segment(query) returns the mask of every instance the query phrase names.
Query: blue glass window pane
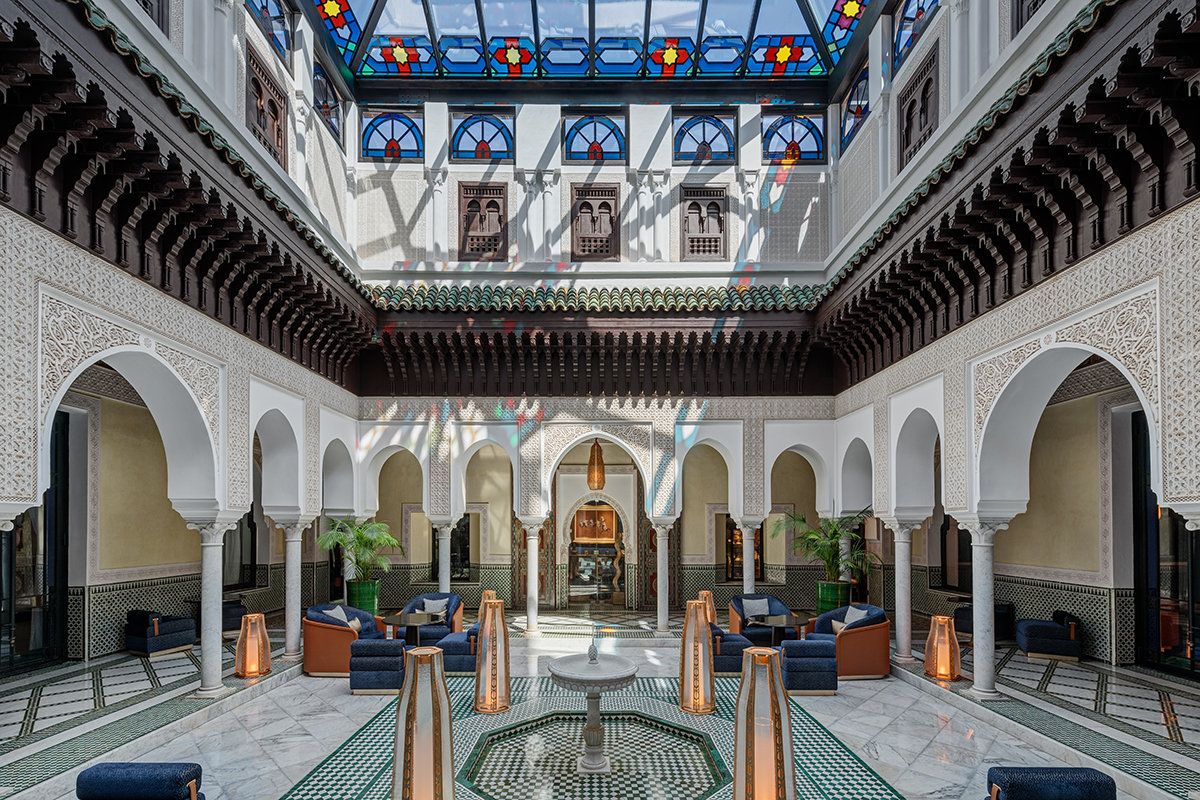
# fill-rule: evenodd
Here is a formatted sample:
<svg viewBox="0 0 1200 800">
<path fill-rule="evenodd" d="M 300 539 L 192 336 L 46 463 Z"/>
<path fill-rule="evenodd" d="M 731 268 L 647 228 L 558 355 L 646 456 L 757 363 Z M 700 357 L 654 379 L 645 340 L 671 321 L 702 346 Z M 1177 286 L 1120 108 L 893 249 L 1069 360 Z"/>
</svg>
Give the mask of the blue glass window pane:
<svg viewBox="0 0 1200 800">
<path fill-rule="evenodd" d="M 541 0 L 537 5 L 539 30 L 542 41 L 554 38 L 560 39 L 577 38 L 589 40 L 590 36 L 588 20 L 588 3 L 577 0 Z"/>
<path fill-rule="evenodd" d="M 846 100 L 842 120 L 842 131 L 841 146 L 843 151 L 849 145 L 869 114 L 869 90 L 870 92 L 868 69 L 864 68 L 861 72 Z"/>
<path fill-rule="evenodd" d="M 449 75 L 480 75 L 484 73 L 486 66 L 483 47 L 478 38 L 469 36 L 442 36 L 438 43 L 441 54 L 442 70 Z"/>
<path fill-rule="evenodd" d="M 321 66 L 317 63 L 314 67 L 313 83 L 314 95 L 314 108 L 320 118 L 327 124 L 337 140 L 341 143 L 341 120 L 342 106 L 341 99 L 332 83 Z"/>
<path fill-rule="evenodd" d="M 438 39 L 448 36 L 472 36 L 478 38 L 480 36 L 478 16 L 474 2 L 467 0 L 428 0 L 432 15 L 436 34 Z"/>
<path fill-rule="evenodd" d="M 624 117 L 611 117 L 598 116 L 570 117 L 564 118 L 564 159 L 568 161 L 623 161 L 626 156 L 625 121 Z"/>
<path fill-rule="evenodd" d="M 826 70 L 820 59 L 816 44 L 811 36 L 762 36 L 756 37 L 751 47 L 751 54 L 747 64 L 747 74 L 767 76 L 809 75 L 818 75 L 825 74 Z"/>
<path fill-rule="evenodd" d="M 829 48 L 829 53 L 834 66 L 838 62 L 861 18 L 869 0 L 835 0 L 828 14 L 822 31 L 822 35 Z"/>
<path fill-rule="evenodd" d="M 273 47 L 282 55 L 286 55 L 290 51 L 291 31 L 287 16 L 279 0 L 248 0 L 247 5 L 258 21 L 264 33 Z"/>
<path fill-rule="evenodd" d="M 736 141 L 733 132 L 736 126 L 736 118 L 732 115 L 698 115 L 689 117 L 678 113 L 673 119 L 674 141 L 674 161 L 699 164 L 714 163 L 733 163 L 736 159 Z"/>
<path fill-rule="evenodd" d="M 573 38 L 542 39 L 542 52 L 541 65 L 544 72 L 550 77 L 576 76 L 585 75 L 589 68 L 588 55 L 589 47 L 587 39 Z"/>
<path fill-rule="evenodd" d="M 654 37 L 689 37 L 694 39 L 698 34 L 700 0 L 652 0 L 651 5 L 650 35 Z"/>
<path fill-rule="evenodd" d="M 489 40 L 488 53 L 492 74 L 499 77 L 529 77 L 536 74 L 537 62 L 534 42 L 528 37 L 494 37 Z"/>
<path fill-rule="evenodd" d="M 695 46 L 692 37 L 666 37 L 652 39 L 649 43 L 647 61 L 647 74 L 655 78 L 670 78 L 690 75 L 696 63 Z"/>
<path fill-rule="evenodd" d="M 638 74 L 643 64 L 642 49 L 642 40 L 634 38 L 602 38 L 596 42 L 596 74 L 607 76 L 632 76 Z"/>
<path fill-rule="evenodd" d="M 396 36 L 418 36 L 429 37 L 429 32 L 426 18 L 421 0 L 386 0 L 386 4 L 373 34 L 374 37 Z"/>
<path fill-rule="evenodd" d="M 709 0 L 706 11 L 704 36 L 741 37 L 744 41 L 749 35 L 749 29 L 754 3 L 747 0 Z M 759 19 L 759 28 L 763 26 L 766 20 Z"/>
<path fill-rule="evenodd" d="M 530 0 L 515 2 L 511 0 L 483 0 L 482 6 L 484 25 L 488 37 L 518 38 L 523 37 L 532 39 L 534 35 L 534 27 L 532 15 L 532 6 Z"/>
<path fill-rule="evenodd" d="M 700 74 L 709 76 L 718 75 L 732 75 L 741 70 L 745 42 L 739 37 L 725 37 L 709 36 L 701 45 L 697 68 Z"/>
<path fill-rule="evenodd" d="M 357 7 L 364 3 L 353 3 L 348 0 L 314 0 L 318 14 L 347 65 L 352 62 L 362 34 Z"/>
<path fill-rule="evenodd" d="M 816 162 L 824 160 L 824 119 L 819 115 L 796 115 L 762 114 L 763 136 L 763 162 L 787 166 L 802 162 Z"/>
<path fill-rule="evenodd" d="M 896 37 L 894 55 L 894 64 L 897 69 L 918 41 L 939 7 L 938 0 L 907 0 L 902 13 L 897 22 Z"/>
<path fill-rule="evenodd" d="M 633 38 L 642 39 L 645 25 L 645 0 L 596 0 L 595 35 L 597 39 L 604 37 L 619 38 Z"/>
<path fill-rule="evenodd" d="M 424 155 L 423 128 L 423 118 L 419 113 L 385 112 L 363 111 L 362 143 L 362 157 L 370 159 L 391 160 L 422 159 Z"/>
<path fill-rule="evenodd" d="M 510 160 L 514 157 L 513 114 L 455 114 L 452 119 L 451 146 L 451 157 L 456 159 L 497 161 L 498 160 Z"/>
<path fill-rule="evenodd" d="M 428 36 L 379 36 L 373 37 L 359 68 L 359 75 L 422 75 L 435 74 L 437 70 L 436 61 L 433 56 L 433 46 Z"/>
</svg>

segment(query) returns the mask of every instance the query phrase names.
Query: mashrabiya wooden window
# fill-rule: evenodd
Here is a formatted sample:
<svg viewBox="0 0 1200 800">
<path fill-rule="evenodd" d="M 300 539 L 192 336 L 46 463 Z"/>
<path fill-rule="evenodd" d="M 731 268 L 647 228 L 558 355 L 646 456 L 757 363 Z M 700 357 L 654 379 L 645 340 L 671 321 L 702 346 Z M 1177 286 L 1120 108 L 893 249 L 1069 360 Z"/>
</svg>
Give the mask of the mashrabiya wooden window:
<svg viewBox="0 0 1200 800">
<path fill-rule="evenodd" d="M 938 48 L 936 43 L 933 48 L 912 79 L 900 95 L 899 168 L 903 169 L 938 127 Z"/>
<path fill-rule="evenodd" d="M 620 229 L 619 208 L 619 191 L 616 184 L 588 184 L 584 185 L 572 185 L 572 234 L 571 249 L 573 261 L 619 261 L 620 249 L 618 234 Z"/>
<path fill-rule="evenodd" d="M 726 220 L 727 204 L 726 189 L 722 187 L 685 187 L 681 188 L 682 202 L 681 208 L 682 256 L 683 261 L 727 261 L 727 249 Z"/>
<path fill-rule="evenodd" d="M 287 105 L 284 93 L 270 75 L 252 48 L 247 48 L 248 73 L 247 82 L 247 124 L 250 130 L 278 163 L 286 169 L 286 149 Z"/>
<path fill-rule="evenodd" d="M 507 186 L 500 184 L 459 183 L 460 234 L 460 260 L 477 261 L 498 261 L 507 260 L 508 252 L 507 227 Z"/>
</svg>

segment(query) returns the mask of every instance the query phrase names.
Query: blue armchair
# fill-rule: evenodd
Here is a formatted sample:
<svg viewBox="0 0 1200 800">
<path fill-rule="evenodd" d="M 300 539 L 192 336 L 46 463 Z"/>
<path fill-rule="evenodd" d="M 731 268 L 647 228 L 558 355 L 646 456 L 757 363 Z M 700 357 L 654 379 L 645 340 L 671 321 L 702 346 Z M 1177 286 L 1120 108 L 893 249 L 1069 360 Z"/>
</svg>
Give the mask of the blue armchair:
<svg viewBox="0 0 1200 800">
<path fill-rule="evenodd" d="M 405 641 L 401 639 L 358 639 L 350 644 L 349 676 L 351 693 L 356 695 L 369 694 L 398 694 L 402 688 L 405 674 Z"/>
<path fill-rule="evenodd" d="M 402 613 L 406 614 L 424 611 L 424 603 L 426 599 L 436 600 L 447 599 L 447 624 L 420 625 L 420 642 L 422 646 L 434 646 L 451 633 L 461 632 L 463 628 L 463 605 L 459 595 L 452 593 L 445 593 L 436 592 L 417 595 L 404 606 Z M 417 642 L 408 642 L 413 646 Z"/>
<path fill-rule="evenodd" d="M 845 625 L 839 632 L 835 632 L 833 622 L 843 622 L 851 606 L 842 607 L 820 614 L 812 624 L 812 632 L 807 635 L 807 640 L 835 642 L 838 677 L 844 680 L 883 678 L 890 674 L 890 625 L 884 609 L 866 604 L 855 604 L 854 608 L 868 612 L 865 617 Z"/>
<path fill-rule="evenodd" d="M 764 594 L 742 594 L 733 596 L 730 602 L 730 633 L 744 636 L 756 646 L 772 646 L 772 628 L 748 622 L 743 607 L 744 600 L 767 600 L 769 604 L 769 615 L 786 615 L 791 613 L 789 608 L 781 601 L 772 596 Z M 787 628 L 783 635 L 785 640 L 800 638 L 800 628 Z"/>
<path fill-rule="evenodd" d="M 991 767 L 987 775 L 987 782 L 990 792 L 988 800 L 1116 800 L 1116 784 L 1111 776 L 1092 768 L 1043 767 Z"/>
<path fill-rule="evenodd" d="M 1016 626 L 1016 641 L 1018 646 L 1028 657 L 1078 661 L 1082 654 L 1082 621 L 1077 617 L 1062 610 L 1055 610 L 1051 621 L 1037 620 L 1020 620 Z"/>
<path fill-rule="evenodd" d="M 166 762 L 108 762 L 95 765 L 81 772 L 77 777 L 76 794 L 78 800 L 204 800 L 204 795 L 199 792 L 203 770 L 199 764 Z"/>
</svg>

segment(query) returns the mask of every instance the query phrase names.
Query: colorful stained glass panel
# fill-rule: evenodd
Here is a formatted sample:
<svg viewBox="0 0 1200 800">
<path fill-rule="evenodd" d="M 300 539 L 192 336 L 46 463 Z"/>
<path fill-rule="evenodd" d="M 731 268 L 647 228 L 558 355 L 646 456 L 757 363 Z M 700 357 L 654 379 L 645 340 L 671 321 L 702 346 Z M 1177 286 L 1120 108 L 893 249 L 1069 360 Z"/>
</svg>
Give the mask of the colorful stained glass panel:
<svg viewBox="0 0 1200 800">
<path fill-rule="evenodd" d="M 625 117 L 615 115 L 611 116 L 605 115 L 575 116 L 564 116 L 564 160 L 600 162 L 609 161 L 624 161 L 626 157 Z"/>
<path fill-rule="evenodd" d="M 811 36 L 764 36 L 755 38 L 747 65 L 747 74 L 776 77 L 794 75 L 820 75 L 825 73 L 825 69 L 821 61 L 814 41 Z"/>
<path fill-rule="evenodd" d="M 742 66 L 745 43 L 740 37 L 723 37 L 711 36 L 704 40 L 701 46 L 697 66 L 699 74 L 707 76 L 733 75 L 739 72 Z"/>
<path fill-rule="evenodd" d="M 458 160 L 511 161 L 515 155 L 514 140 L 514 116 L 510 113 L 498 114 L 456 113 L 452 115 L 451 128 L 451 157 Z"/>
<path fill-rule="evenodd" d="M 455 75 L 478 76 L 484 73 L 486 66 L 486 62 L 482 45 L 477 38 L 465 36 L 443 36 L 438 43 L 441 54 L 442 69 L 446 75 Z"/>
<path fill-rule="evenodd" d="M 492 74 L 501 77 L 511 77 L 532 76 L 536 73 L 537 65 L 534 42 L 527 38 L 506 38 L 494 37 L 489 41 L 488 52 Z"/>
<path fill-rule="evenodd" d="M 550 77 L 569 77 L 586 75 L 589 69 L 588 46 L 587 39 L 550 39 L 542 41 L 542 56 L 541 61 L 543 72 Z"/>
<path fill-rule="evenodd" d="M 349 0 L 314 0 L 318 13 L 347 65 L 351 64 L 362 35 L 362 30 L 354 8 Z"/>
<path fill-rule="evenodd" d="M 641 40 L 633 38 L 602 38 L 597 41 L 595 65 L 597 74 L 605 76 L 632 76 L 639 73 L 643 64 Z"/>
<path fill-rule="evenodd" d="M 423 117 L 419 111 L 406 112 L 392 111 L 370 111 L 364 110 L 362 116 L 362 157 L 366 159 L 389 160 L 419 160 L 424 158 Z"/>
<path fill-rule="evenodd" d="M 437 66 L 433 54 L 433 46 L 427 37 L 421 36 L 414 37 L 389 36 L 373 38 L 359 67 L 359 75 L 430 75 L 436 73 Z"/>
<path fill-rule="evenodd" d="M 736 116 L 732 114 L 707 114 L 690 116 L 677 110 L 673 118 L 673 151 L 675 163 L 695 164 L 732 163 L 736 160 Z"/>
<path fill-rule="evenodd" d="M 843 152 L 852 141 L 865 120 L 869 113 L 869 80 L 868 69 L 864 67 L 846 99 L 842 119 L 842 128 L 841 147 Z"/>
<path fill-rule="evenodd" d="M 829 47 L 830 58 L 835 65 L 839 60 L 861 18 L 869 0 L 836 0 L 833 5 L 823 29 L 823 36 Z"/>
<path fill-rule="evenodd" d="M 819 162 L 825 159 L 824 134 L 824 118 L 819 115 L 789 115 L 764 113 L 762 117 L 763 137 L 763 157 L 765 163 L 788 166 L 804 162 Z"/>
<path fill-rule="evenodd" d="M 696 61 L 695 54 L 695 47 L 693 39 L 685 37 L 653 38 L 648 45 L 647 72 L 653 78 L 669 78 L 686 76 L 691 74 Z"/>
<path fill-rule="evenodd" d="M 897 69 L 909 54 L 932 19 L 939 6 L 938 0 L 907 0 L 902 13 L 897 21 L 894 55 L 894 64 Z"/>
</svg>

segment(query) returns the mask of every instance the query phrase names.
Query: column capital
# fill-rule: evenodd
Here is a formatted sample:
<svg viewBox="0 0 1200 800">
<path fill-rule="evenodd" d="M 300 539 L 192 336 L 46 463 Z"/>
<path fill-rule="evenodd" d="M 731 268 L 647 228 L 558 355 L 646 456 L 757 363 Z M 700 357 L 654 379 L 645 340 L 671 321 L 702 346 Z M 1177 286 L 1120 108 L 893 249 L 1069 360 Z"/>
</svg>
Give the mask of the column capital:
<svg viewBox="0 0 1200 800">
<path fill-rule="evenodd" d="M 970 531 L 973 546 L 993 547 L 996 533 L 1007 528 L 1012 517 L 982 517 L 976 514 L 964 514 L 955 516 L 960 529 Z"/>
<path fill-rule="evenodd" d="M 650 172 L 654 191 L 660 194 L 668 187 L 670 178 L 670 170 L 658 170 Z"/>
<path fill-rule="evenodd" d="M 432 187 L 436 190 L 444 189 L 448 178 L 448 170 L 445 168 L 427 168 L 427 177 Z"/>
<path fill-rule="evenodd" d="M 882 522 L 888 529 L 892 531 L 896 542 L 902 542 L 911 543 L 912 536 L 912 532 L 923 524 L 926 518 L 917 519 L 913 518 L 907 518 L 885 515 L 876 515 L 876 518 Z"/>
<path fill-rule="evenodd" d="M 737 527 L 741 530 L 744 535 L 753 534 L 758 528 L 764 524 L 766 517 L 750 516 L 744 516 L 737 520 Z"/>
<path fill-rule="evenodd" d="M 1200 503 L 1190 502 L 1170 503 L 1172 502 L 1164 502 L 1160 505 L 1170 508 L 1171 510 L 1184 517 L 1186 521 L 1186 529 L 1190 531 L 1200 530 Z"/>
<path fill-rule="evenodd" d="M 531 193 L 540 191 L 541 187 L 541 179 L 537 170 L 516 169 L 516 176 L 518 181 L 526 191 Z"/>
<path fill-rule="evenodd" d="M 275 527 L 284 531 L 286 541 L 300 540 L 302 532 L 309 527 L 318 515 L 300 515 L 292 517 L 278 517 L 272 516 L 271 519 Z"/>
<path fill-rule="evenodd" d="M 553 169 L 546 169 L 538 172 L 542 187 L 544 191 L 549 191 L 557 181 L 559 176 L 559 170 Z"/>
<path fill-rule="evenodd" d="M 435 524 L 433 526 L 437 532 L 437 539 L 449 539 L 455 526 L 454 524 L 446 523 L 441 524 Z"/>
<path fill-rule="evenodd" d="M 518 518 L 525 531 L 527 539 L 536 539 L 540 531 L 549 521 L 549 516 L 519 516 Z"/>
<path fill-rule="evenodd" d="M 185 519 L 186 527 L 200 533 L 202 546 L 207 545 L 222 544 L 224 534 L 229 530 L 236 527 L 243 514 L 236 512 L 227 512 L 237 516 L 231 517 L 226 514 L 221 514 L 214 518 Z"/>
<path fill-rule="evenodd" d="M 312 105 L 303 91 L 299 89 L 295 90 L 292 109 L 301 128 L 306 129 L 310 118 L 314 110 Z"/>
<path fill-rule="evenodd" d="M 665 540 L 668 536 L 670 531 L 675 525 L 677 518 L 666 518 L 652 517 L 650 521 L 656 533 L 656 539 Z"/>
</svg>

